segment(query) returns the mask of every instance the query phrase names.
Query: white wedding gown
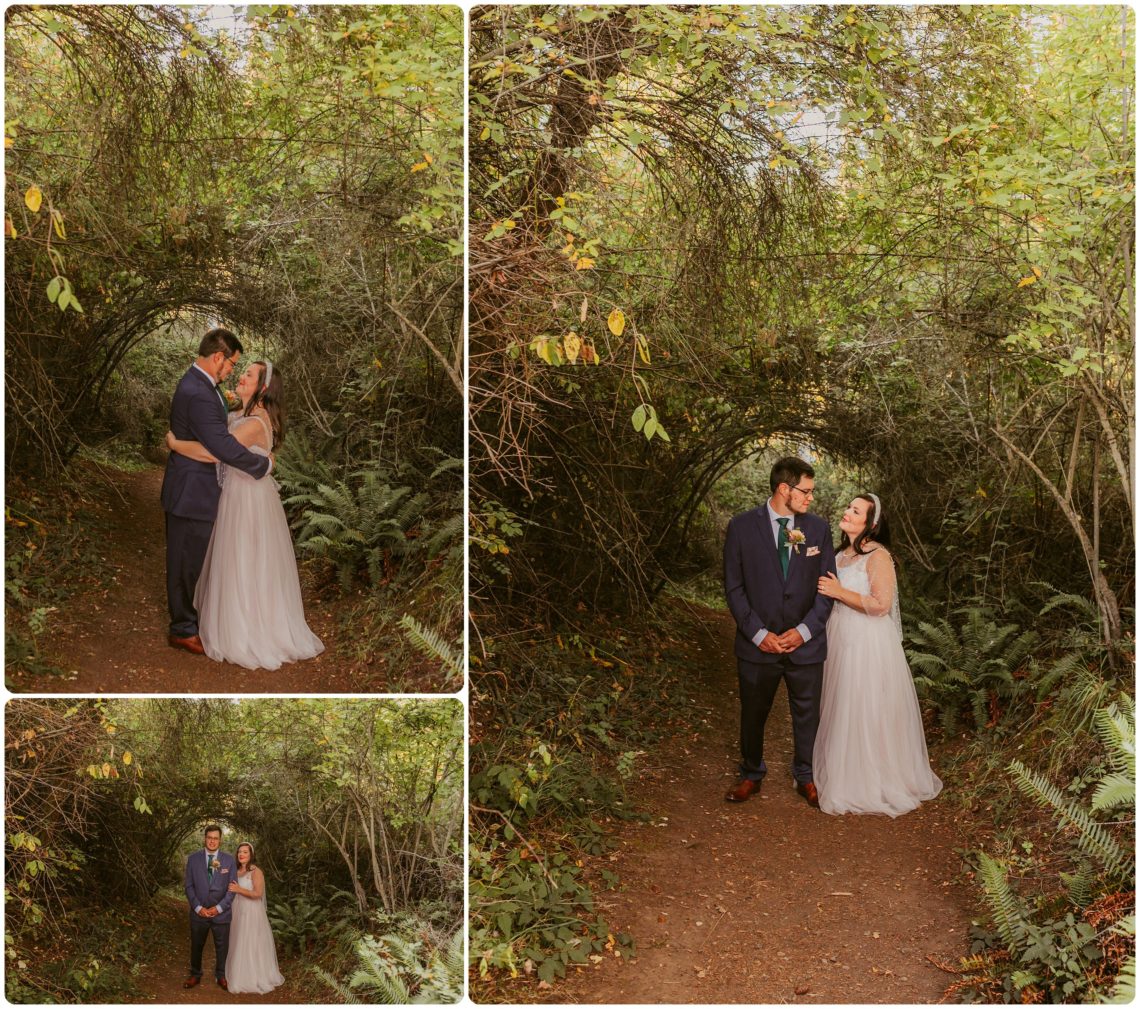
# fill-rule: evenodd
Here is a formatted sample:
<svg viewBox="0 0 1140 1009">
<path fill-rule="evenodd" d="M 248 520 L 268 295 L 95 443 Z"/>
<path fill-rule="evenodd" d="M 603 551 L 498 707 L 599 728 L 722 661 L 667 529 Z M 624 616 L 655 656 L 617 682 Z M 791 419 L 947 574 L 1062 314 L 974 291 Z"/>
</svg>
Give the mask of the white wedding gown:
<svg viewBox="0 0 1140 1009">
<path fill-rule="evenodd" d="M 222 484 L 218 513 L 194 599 L 199 621 L 199 632 L 206 654 L 214 660 L 231 662 L 250 669 L 276 669 L 283 663 L 312 658 L 324 650 L 323 644 L 306 624 L 295 556 L 287 521 L 275 481 L 269 475 L 257 480 L 242 471 L 219 464 Z M 272 441 L 269 425 L 261 417 L 230 416 L 231 431 L 242 423 L 258 423 L 263 429 L 259 441 L 249 448 L 254 454 L 268 455 Z"/>
<path fill-rule="evenodd" d="M 895 817 L 938 795 L 943 784 L 931 769 L 916 691 L 902 646 L 893 563 L 887 550 L 877 546 L 866 554 L 837 558 L 838 577 L 842 587 L 861 594 L 861 609 L 835 601 L 827 625 L 828 651 L 824 668 L 820 720 L 813 753 L 813 773 L 822 811 L 829 813 L 880 813 Z"/>
<path fill-rule="evenodd" d="M 232 906 L 230 945 L 226 960 L 226 975 L 229 991 L 235 993 L 266 993 L 283 984 L 284 979 L 279 970 L 272 933 L 267 917 L 265 892 L 260 898 L 250 898 L 235 894 Z M 237 875 L 236 880 L 243 889 L 253 890 L 252 875 Z"/>
</svg>

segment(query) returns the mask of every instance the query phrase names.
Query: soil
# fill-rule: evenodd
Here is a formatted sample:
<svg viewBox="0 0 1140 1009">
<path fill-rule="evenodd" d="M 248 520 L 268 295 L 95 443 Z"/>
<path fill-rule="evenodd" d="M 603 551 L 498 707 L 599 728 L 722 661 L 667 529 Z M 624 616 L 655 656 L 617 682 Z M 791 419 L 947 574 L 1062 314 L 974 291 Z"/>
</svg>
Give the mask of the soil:
<svg viewBox="0 0 1140 1009">
<path fill-rule="evenodd" d="M 143 964 L 137 983 L 149 1001 L 159 1004 L 284 1004 L 310 1003 L 315 1000 L 296 986 L 295 980 L 304 969 L 299 965 L 281 961 L 280 968 L 286 983 L 267 994 L 235 994 L 221 988 L 214 979 L 214 953 L 212 939 L 208 937 L 203 955 L 203 974 L 201 984 L 190 990 L 181 987 L 189 974 L 189 927 L 186 901 L 161 895 L 157 899 L 155 929 L 157 936 L 150 951 L 155 956 Z"/>
<path fill-rule="evenodd" d="M 98 552 L 113 576 L 96 581 L 90 577 L 53 618 L 52 637 L 45 647 L 46 659 L 65 672 L 65 676 L 9 673 L 9 688 L 15 692 L 60 693 L 248 693 L 329 694 L 384 691 L 386 657 L 344 658 L 336 647 L 341 632 L 335 608 L 317 598 L 311 579 L 301 570 L 306 620 L 327 648 L 314 659 L 284 665 L 276 670 L 252 670 L 173 648 L 167 642 L 168 611 L 166 602 L 164 513 L 159 503 L 163 469 L 149 468 L 138 472 L 116 472 L 113 489 L 99 485 L 93 477 L 89 504 L 102 537 Z M 438 672 L 400 669 L 400 683 L 439 680 Z M 83 581 L 83 572 L 77 572 L 76 583 Z"/>
<path fill-rule="evenodd" d="M 700 610 L 697 625 L 707 629 L 706 640 L 693 642 L 695 697 L 707 699 L 689 730 L 644 759 L 650 764 L 635 796 L 651 820 L 622 826 L 616 850 L 596 861 L 622 880 L 619 891 L 598 893 L 597 907 L 612 931 L 633 934 L 637 955 L 625 961 L 612 952 L 591 965 L 570 968 L 567 978 L 546 990 L 524 979 L 512 993 L 507 982 L 495 994 L 512 1000 L 575 1003 L 936 1003 L 955 977 L 936 967 L 935 960 L 953 964 L 967 952 L 971 892 L 954 849 L 965 815 L 944 795 L 897 819 L 880 816 L 830 816 L 810 807 L 793 789 L 791 723 L 783 686 L 770 714 L 766 758 L 769 769 L 760 794 L 741 804 L 729 804 L 723 796 L 738 778 L 738 709 L 732 622 L 723 611 Z"/>
</svg>

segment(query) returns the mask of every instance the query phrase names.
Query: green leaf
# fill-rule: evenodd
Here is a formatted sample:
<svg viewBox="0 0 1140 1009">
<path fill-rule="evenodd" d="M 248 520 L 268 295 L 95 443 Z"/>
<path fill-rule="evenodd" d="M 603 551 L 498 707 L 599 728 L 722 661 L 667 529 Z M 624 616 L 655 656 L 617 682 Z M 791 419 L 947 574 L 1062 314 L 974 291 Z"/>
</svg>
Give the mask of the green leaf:
<svg viewBox="0 0 1140 1009">
<path fill-rule="evenodd" d="M 641 403 L 634 411 L 632 415 L 631 420 L 634 430 L 640 432 L 646 424 L 647 415 L 646 406 Z"/>
</svg>

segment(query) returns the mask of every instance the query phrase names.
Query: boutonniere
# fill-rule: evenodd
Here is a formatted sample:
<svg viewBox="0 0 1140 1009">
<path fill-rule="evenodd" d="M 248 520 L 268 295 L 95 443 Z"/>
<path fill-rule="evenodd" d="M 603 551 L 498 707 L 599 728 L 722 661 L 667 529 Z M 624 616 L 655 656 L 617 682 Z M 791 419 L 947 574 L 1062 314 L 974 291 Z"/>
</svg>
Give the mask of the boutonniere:
<svg viewBox="0 0 1140 1009">
<path fill-rule="evenodd" d="M 806 540 L 806 536 L 804 532 L 796 527 L 787 532 L 787 541 L 794 552 L 798 553 L 801 546 L 805 544 Z"/>
<path fill-rule="evenodd" d="M 213 870 L 217 870 L 221 867 L 219 861 L 216 857 L 211 860 L 210 867 Z"/>
<path fill-rule="evenodd" d="M 236 393 L 230 389 L 226 388 L 221 390 L 225 400 L 230 409 L 236 409 L 241 403 L 240 399 Z"/>
</svg>

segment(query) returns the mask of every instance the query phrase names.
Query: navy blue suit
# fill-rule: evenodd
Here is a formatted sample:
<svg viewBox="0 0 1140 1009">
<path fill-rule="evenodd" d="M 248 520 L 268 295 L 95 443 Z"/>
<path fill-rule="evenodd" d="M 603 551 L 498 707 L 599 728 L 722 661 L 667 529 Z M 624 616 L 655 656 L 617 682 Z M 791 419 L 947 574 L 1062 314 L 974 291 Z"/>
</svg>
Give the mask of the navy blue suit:
<svg viewBox="0 0 1140 1009">
<path fill-rule="evenodd" d="M 204 561 L 217 512 L 221 492 L 214 463 L 202 463 L 171 451 L 168 457 L 161 494 L 162 506 L 166 514 L 167 556 L 167 587 L 171 635 L 182 638 L 198 635 L 197 614 L 193 604 L 194 592 Z M 170 427 L 177 439 L 198 441 L 217 459 L 256 478 L 264 477 L 271 467 L 268 458 L 252 453 L 228 432 L 227 410 L 212 380 L 198 368 L 192 366 L 179 382 L 172 401 Z"/>
<path fill-rule="evenodd" d="M 234 895 L 228 891 L 229 884 L 236 880 L 237 868 L 234 857 L 219 850 L 212 856 L 218 863 L 211 880 L 204 849 L 192 853 L 187 860 L 184 876 L 185 890 L 189 904 L 191 944 L 190 975 L 197 977 L 202 976 L 202 954 L 207 934 L 213 934 L 215 953 L 215 976 L 224 978 Z M 217 906 L 220 912 L 212 918 L 203 918 L 195 912 L 198 907 L 207 909 Z"/>
<path fill-rule="evenodd" d="M 795 515 L 794 526 L 805 534 L 805 542 L 791 552 L 786 577 L 782 570 L 766 504 L 734 517 L 728 525 L 724 551 L 724 576 L 726 599 L 737 626 L 734 649 L 737 660 L 741 705 L 741 776 L 758 781 L 767 771 L 763 758 L 764 726 L 781 679 L 786 682 L 791 710 L 794 741 L 793 774 L 798 782 L 812 782 L 812 752 L 818 725 L 823 663 L 827 653 L 826 626 L 833 600 L 817 593 L 818 580 L 825 571 L 836 572 L 835 555 L 828 523 L 816 514 Z M 763 628 L 778 635 L 804 623 L 811 638 L 791 653 L 775 654 L 762 651 L 753 640 Z"/>
</svg>

